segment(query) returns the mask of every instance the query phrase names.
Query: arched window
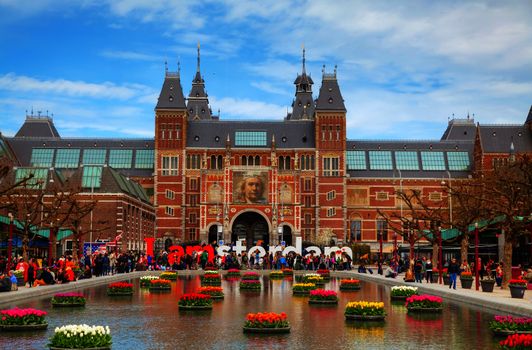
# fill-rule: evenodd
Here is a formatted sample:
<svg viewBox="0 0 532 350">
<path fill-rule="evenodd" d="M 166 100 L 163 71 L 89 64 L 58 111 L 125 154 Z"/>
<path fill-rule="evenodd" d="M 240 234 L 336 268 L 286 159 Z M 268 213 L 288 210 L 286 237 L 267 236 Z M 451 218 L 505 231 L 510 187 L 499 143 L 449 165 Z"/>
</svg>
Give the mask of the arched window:
<svg viewBox="0 0 532 350">
<path fill-rule="evenodd" d="M 278 169 L 280 170 L 284 170 L 284 157 L 282 156 L 281 155 L 278 159 Z"/>
<path fill-rule="evenodd" d="M 254 161 L 253 156 L 248 156 L 248 165 L 250 166 L 254 165 Z"/>
<path fill-rule="evenodd" d="M 289 170 L 291 169 L 290 156 L 286 156 L 285 159 L 285 170 Z"/>
<path fill-rule="evenodd" d="M 210 161 L 210 169 L 216 169 L 216 156 L 212 155 L 211 154 Z"/>
<path fill-rule="evenodd" d="M 350 227 L 349 241 L 352 242 L 360 242 L 362 239 L 362 219 L 359 215 L 355 215 L 350 218 L 349 228 Z"/>
<path fill-rule="evenodd" d="M 259 166 L 260 164 L 260 156 L 256 155 L 258 156 L 255 156 L 255 166 Z"/>
<path fill-rule="evenodd" d="M 306 161 L 308 159 L 307 156 L 302 155 L 301 157 L 300 155 L 300 164 L 301 170 L 307 170 Z"/>
<path fill-rule="evenodd" d="M 222 155 L 218 155 L 217 160 L 217 167 L 219 170 L 223 169 L 223 159 Z"/>
<path fill-rule="evenodd" d="M 241 165 L 246 166 L 247 164 L 247 158 L 246 156 L 242 156 L 241 159 Z"/>
</svg>

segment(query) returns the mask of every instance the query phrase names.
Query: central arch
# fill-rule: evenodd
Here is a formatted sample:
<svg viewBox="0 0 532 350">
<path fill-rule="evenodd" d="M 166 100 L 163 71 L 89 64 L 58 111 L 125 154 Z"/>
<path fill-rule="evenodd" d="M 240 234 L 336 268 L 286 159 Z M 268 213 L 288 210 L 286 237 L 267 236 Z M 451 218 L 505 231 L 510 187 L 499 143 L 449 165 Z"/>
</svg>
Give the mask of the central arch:
<svg viewBox="0 0 532 350">
<path fill-rule="evenodd" d="M 270 226 L 268 221 L 261 213 L 247 210 L 237 215 L 233 220 L 231 228 L 231 242 L 235 242 L 241 239 L 245 240 L 247 249 L 257 244 L 257 242 L 262 241 L 264 245 L 270 245 Z"/>
</svg>

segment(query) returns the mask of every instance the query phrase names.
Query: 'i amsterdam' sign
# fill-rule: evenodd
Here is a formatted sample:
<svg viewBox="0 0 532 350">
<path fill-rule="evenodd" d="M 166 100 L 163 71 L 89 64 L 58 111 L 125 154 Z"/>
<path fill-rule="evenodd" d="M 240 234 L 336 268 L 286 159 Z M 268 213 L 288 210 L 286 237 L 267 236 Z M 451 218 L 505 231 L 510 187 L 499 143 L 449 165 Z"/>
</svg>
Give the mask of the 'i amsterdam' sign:
<svg viewBox="0 0 532 350">
<path fill-rule="evenodd" d="M 209 261 L 214 260 L 214 250 L 210 244 L 204 247 L 198 246 L 187 246 L 185 251 L 182 246 L 175 245 L 170 247 L 169 262 L 172 264 L 175 259 L 180 259 L 185 254 L 192 254 L 193 251 L 201 252 L 205 250 L 209 255 Z M 238 256 L 245 252 L 249 255 L 256 253 L 261 257 L 265 256 L 267 252 L 262 246 L 253 246 L 247 252 L 247 248 L 243 246 L 241 241 L 237 241 L 235 246 L 232 248 L 227 245 L 218 246 L 217 251 L 218 255 L 223 256 L 227 255 L 233 250 Z M 285 256 L 292 252 L 303 256 L 302 237 L 296 237 L 296 246 L 288 246 L 284 248 L 280 246 L 270 246 L 268 251 L 274 255 L 278 252 Z M 323 253 L 327 256 L 333 253 L 337 254 L 346 253 L 352 260 L 352 250 L 348 247 L 341 247 L 334 246 L 332 247 L 325 247 Z M 322 253 L 321 249 L 316 246 L 311 246 L 306 248 L 307 254 L 313 253 L 318 256 Z"/>
</svg>

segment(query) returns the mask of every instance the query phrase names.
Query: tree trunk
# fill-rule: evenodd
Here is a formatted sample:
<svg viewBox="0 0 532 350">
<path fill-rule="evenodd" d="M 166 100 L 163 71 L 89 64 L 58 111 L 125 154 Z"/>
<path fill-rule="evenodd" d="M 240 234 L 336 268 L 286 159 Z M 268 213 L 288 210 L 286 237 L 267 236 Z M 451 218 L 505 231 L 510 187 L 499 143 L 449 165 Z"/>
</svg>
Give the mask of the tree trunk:
<svg viewBox="0 0 532 350">
<path fill-rule="evenodd" d="M 503 263 L 503 276 L 502 289 L 508 289 L 508 283 L 511 278 L 512 259 L 513 249 L 513 244 L 512 240 L 507 238 L 509 231 L 505 230 L 504 250 Z"/>
<path fill-rule="evenodd" d="M 22 245 L 23 255 L 22 255 L 25 262 L 28 262 L 29 260 L 29 251 L 28 253 L 29 247 L 29 238 L 27 233 L 26 232 L 23 234 Z"/>
<path fill-rule="evenodd" d="M 439 247 L 436 241 L 432 246 L 432 256 L 431 260 L 432 262 L 433 268 L 438 268 L 438 259 Z"/>
<path fill-rule="evenodd" d="M 78 261 L 79 261 L 78 252 L 78 239 L 76 236 L 72 241 L 72 255 L 73 261 L 76 266 L 79 266 Z"/>
<path fill-rule="evenodd" d="M 468 257 L 469 241 L 469 236 L 467 232 L 464 234 L 463 234 L 461 242 L 461 262 L 466 261 L 468 261 Z"/>
</svg>

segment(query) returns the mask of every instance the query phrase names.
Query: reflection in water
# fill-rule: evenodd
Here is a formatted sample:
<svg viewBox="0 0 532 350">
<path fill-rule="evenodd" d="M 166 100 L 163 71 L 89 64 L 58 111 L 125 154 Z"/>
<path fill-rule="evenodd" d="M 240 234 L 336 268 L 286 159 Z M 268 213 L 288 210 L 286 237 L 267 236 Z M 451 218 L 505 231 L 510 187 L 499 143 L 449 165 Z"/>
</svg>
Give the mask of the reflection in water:
<svg viewBox="0 0 532 350">
<path fill-rule="evenodd" d="M 135 292 L 132 297 L 107 297 L 106 285 L 81 291 L 87 298 L 87 307 L 78 309 L 62 308 L 51 308 L 50 297 L 26 302 L 16 306 L 40 308 L 48 312 L 49 329 L 43 332 L 16 334 L 0 333 L 1 348 L 43 349 L 54 328 L 65 324 L 82 323 L 111 326 L 114 349 L 272 349 L 401 349 L 414 348 L 447 349 L 493 349 L 497 346 L 487 326 L 493 315 L 464 305 L 444 302 L 444 312 L 436 315 L 407 314 L 404 302 L 390 302 L 389 288 L 367 282 L 361 282 L 361 291 L 339 292 L 339 281 L 333 278 L 324 288 L 338 291 L 339 302 L 338 306 L 308 306 L 308 297 L 293 297 L 291 289 L 293 283 L 292 279 L 271 280 L 266 276 L 262 278 L 262 290 L 258 292 L 239 292 L 239 279 L 221 281 L 226 299 L 215 302 L 211 311 L 197 312 L 178 312 L 177 301 L 182 294 L 195 291 L 200 285 L 199 276 L 179 276 L 178 280 L 172 283 L 172 291 L 165 293 L 153 293 L 139 287 L 138 279 L 134 280 Z M 275 335 L 262 335 L 244 334 L 241 329 L 247 313 L 262 312 L 286 312 L 292 327 L 291 334 Z M 353 300 L 384 301 L 387 314 L 386 321 L 378 323 L 364 322 L 346 322 L 343 315 L 346 303 Z"/>
</svg>

